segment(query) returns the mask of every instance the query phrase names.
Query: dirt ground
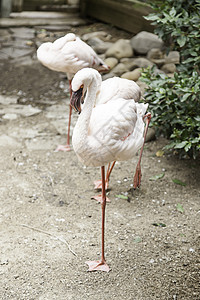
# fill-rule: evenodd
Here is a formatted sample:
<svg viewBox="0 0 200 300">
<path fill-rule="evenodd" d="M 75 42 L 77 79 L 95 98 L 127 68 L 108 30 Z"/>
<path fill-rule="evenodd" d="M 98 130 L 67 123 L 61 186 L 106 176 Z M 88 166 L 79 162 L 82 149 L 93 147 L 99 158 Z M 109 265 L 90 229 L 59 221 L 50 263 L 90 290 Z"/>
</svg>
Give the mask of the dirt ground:
<svg viewBox="0 0 200 300">
<path fill-rule="evenodd" d="M 110 183 L 109 197 L 111 201 L 106 208 L 106 254 L 107 262 L 111 269 L 110 273 L 87 272 L 86 259 L 99 259 L 101 246 L 101 206 L 90 198 L 96 193 L 93 189 L 93 179 L 100 179 L 100 170 L 96 168 L 86 168 L 79 163 L 74 152 L 53 152 L 58 143 L 64 143 L 66 138 L 66 126 L 68 115 L 68 109 L 66 97 L 65 76 L 44 68 L 35 59 L 31 65 L 22 65 L 5 60 L 1 61 L 0 84 L 0 94 L 18 97 L 17 105 L 32 106 L 41 109 L 39 113 L 27 117 L 19 116 L 14 119 L 1 118 L 0 126 L 1 136 L 10 138 L 7 143 L 0 144 L 0 171 L 1 175 L 0 190 L 0 238 L 1 242 L 0 273 L 0 299 L 79 300 L 85 299 L 110 300 L 114 299 L 137 300 L 171 299 L 176 300 L 200 300 L 199 273 L 199 186 L 199 161 L 181 160 L 171 154 L 157 156 L 158 152 L 167 142 L 163 137 L 146 144 L 142 164 L 142 184 L 140 190 L 134 191 L 132 187 L 134 170 L 137 162 L 137 156 L 132 161 L 118 163 L 113 172 Z M 161 173 L 165 174 L 160 180 L 148 180 L 152 177 Z M 172 179 L 178 179 L 186 185 L 176 184 Z M 73 126 L 78 116 L 73 115 Z M 80 33 L 87 30 L 79 27 Z M 121 30 L 118 36 L 123 35 Z"/>
</svg>

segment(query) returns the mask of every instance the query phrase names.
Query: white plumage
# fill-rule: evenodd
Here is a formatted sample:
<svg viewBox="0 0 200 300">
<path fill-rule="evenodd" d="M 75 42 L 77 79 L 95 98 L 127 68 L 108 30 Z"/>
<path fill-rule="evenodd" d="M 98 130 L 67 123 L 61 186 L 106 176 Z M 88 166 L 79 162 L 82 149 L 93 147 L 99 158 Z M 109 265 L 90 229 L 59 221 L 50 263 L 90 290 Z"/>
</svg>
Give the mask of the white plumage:
<svg viewBox="0 0 200 300">
<path fill-rule="evenodd" d="M 96 104 L 102 104 L 118 98 L 122 98 L 127 100 L 134 99 L 135 102 L 139 102 L 139 101 L 141 97 L 141 90 L 140 88 L 134 81 L 122 78 L 117 77 L 113 77 L 103 81 L 102 80 L 100 92 L 97 97 L 96 102 Z"/>
<path fill-rule="evenodd" d="M 38 48 L 37 53 L 37 57 L 40 62 L 45 66 L 52 70 L 66 73 L 69 81 L 70 91 L 71 96 L 71 80 L 77 71 L 87 67 L 95 68 L 99 71 L 108 71 L 109 67 L 100 59 L 93 49 L 84 42 L 73 33 L 69 33 L 64 36 L 54 41 L 53 43 L 49 42 L 44 43 Z M 68 130 L 67 139 L 67 145 L 59 145 L 55 151 L 70 151 L 70 134 L 71 112 L 71 106 L 69 112 Z"/>
<path fill-rule="evenodd" d="M 81 162 L 87 166 L 102 166 L 108 163 L 116 160 L 121 161 L 131 159 L 142 145 L 144 140 L 143 138 L 144 126 L 143 117 L 146 111 L 148 104 L 137 103 L 133 100 L 129 101 L 123 98 L 117 98 L 117 93 L 112 100 L 110 96 L 106 98 L 109 93 L 109 83 L 107 87 L 108 94 L 103 89 L 101 83 L 101 77 L 97 71 L 88 68 L 78 72 L 75 76 L 72 82 L 72 90 L 77 91 L 82 84 L 86 88 L 87 86 L 87 92 L 83 108 L 73 132 L 72 142 L 74 150 L 81 161 Z M 96 107 L 93 106 L 97 101 Z M 119 81 L 116 77 L 115 81 Z M 123 90 L 121 90 L 121 96 Z"/>
<path fill-rule="evenodd" d="M 71 80 L 76 72 L 83 68 L 88 67 L 94 68 L 99 71 L 103 70 L 107 70 L 109 69 L 90 46 L 89 46 L 74 34 L 73 33 L 69 33 L 64 36 L 54 41 L 53 43 L 49 42 L 44 43 L 38 48 L 37 53 L 37 57 L 40 62 L 45 66 L 52 70 L 60 72 L 66 72 L 69 80 Z"/>
<path fill-rule="evenodd" d="M 79 159 L 85 166 L 101 166 L 102 184 L 102 193 L 101 197 L 102 215 L 102 253 L 101 260 L 95 261 L 86 261 L 89 267 L 89 271 L 99 270 L 109 272 L 109 267 L 105 261 L 104 246 L 106 195 L 105 190 L 105 164 L 118 160 L 119 161 L 127 160 L 131 159 L 143 144 L 144 122 L 143 120 L 148 104 L 137 103 L 133 100 L 122 98 L 122 94 L 126 96 L 126 89 L 121 88 L 118 92 L 113 95 L 109 94 L 109 88 L 113 89 L 112 83 L 118 82 L 119 86 L 122 81 L 117 79 L 111 80 L 102 84 L 100 74 L 94 69 L 86 68 L 76 73 L 72 82 L 72 87 L 73 93 L 71 99 L 71 104 L 75 109 L 81 113 L 75 126 L 72 138 L 73 147 Z M 81 110 L 81 98 L 85 88 L 87 91 L 82 111 Z M 139 87 L 134 85 L 134 89 L 139 91 Z M 137 102 L 140 98 L 140 94 L 138 91 L 138 95 Z M 139 170 L 135 172 L 140 174 Z M 123 81 L 125 85 L 127 83 Z"/>
</svg>

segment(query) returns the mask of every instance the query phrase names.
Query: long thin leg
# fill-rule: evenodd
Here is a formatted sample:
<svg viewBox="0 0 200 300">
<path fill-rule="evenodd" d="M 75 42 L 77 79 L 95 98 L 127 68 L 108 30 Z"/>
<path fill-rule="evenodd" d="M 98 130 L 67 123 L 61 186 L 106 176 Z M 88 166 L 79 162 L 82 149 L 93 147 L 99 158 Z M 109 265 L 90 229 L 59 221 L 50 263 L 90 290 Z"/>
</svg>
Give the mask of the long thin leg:
<svg viewBox="0 0 200 300">
<path fill-rule="evenodd" d="M 105 187 L 107 191 L 109 184 L 110 175 L 113 169 L 116 162 L 117 161 L 114 161 L 111 166 L 110 168 L 110 163 L 108 164 L 106 176 L 105 183 Z M 98 189 L 97 190 L 102 188 L 101 181 L 102 180 L 97 180 L 99 181 L 94 181 L 94 185 L 95 185 L 94 189 Z"/>
<path fill-rule="evenodd" d="M 105 252 L 104 254 L 105 247 L 105 243 L 104 239 L 105 233 L 105 215 L 106 201 L 105 182 L 105 170 L 104 166 L 102 167 L 101 167 L 102 185 L 102 198 L 101 202 L 102 214 L 102 243 L 101 247 L 102 249 L 101 260 L 97 261 L 87 261 L 86 264 L 88 264 L 89 268 L 89 271 L 94 271 L 99 270 L 109 272 L 109 268 L 106 262 L 105 257 Z"/>
<path fill-rule="evenodd" d="M 147 113 L 144 117 L 145 120 L 146 118 L 146 126 L 144 136 L 144 140 L 141 150 L 140 149 L 140 154 L 138 162 L 136 167 L 136 171 L 134 177 L 134 189 L 139 188 L 141 183 L 141 175 L 142 177 L 141 170 L 141 160 L 144 147 L 146 137 L 148 129 L 149 124 L 151 119 L 151 113 Z"/>
<path fill-rule="evenodd" d="M 69 107 L 69 113 L 68 126 L 67 141 L 66 145 L 58 145 L 58 146 L 55 151 L 57 152 L 60 151 L 68 151 L 72 150 L 70 148 L 70 130 L 71 120 L 72 108 L 70 104 Z M 70 99 L 72 94 L 71 80 L 69 80 L 69 85 L 70 95 Z"/>
</svg>

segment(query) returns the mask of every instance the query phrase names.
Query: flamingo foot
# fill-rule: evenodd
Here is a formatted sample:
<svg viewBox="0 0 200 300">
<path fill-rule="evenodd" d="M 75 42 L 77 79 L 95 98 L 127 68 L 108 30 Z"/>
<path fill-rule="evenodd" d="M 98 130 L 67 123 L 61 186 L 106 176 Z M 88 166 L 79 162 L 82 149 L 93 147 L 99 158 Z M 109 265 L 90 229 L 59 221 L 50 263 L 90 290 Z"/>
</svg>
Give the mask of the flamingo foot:
<svg viewBox="0 0 200 300">
<path fill-rule="evenodd" d="M 96 180 L 98 181 L 94 181 L 94 185 L 95 185 L 94 189 L 97 190 L 101 190 L 102 188 L 102 181 L 100 180 Z M 105 182 L 105 190 L 109 189 L 108 188 L 108 182 Z"/>
<path fill-rule="evenodd" d="M 101 195 L 92 196 L 91 199 L 93 199 L 101 203 L 102 203 L 102 195 L 100 194 Z M 111 201 L 107 196 L 106 198 L 106 202 L 111 202 Z"/>
<path fill-rule="evenodd" d="M 85 262 L 89 267 L 88 271 L 102 271 L 109 272 L 109 270 L 110 270 L 108 265 L 107 265 L 105 261 L 98 260 L 100 261 L 87 261 Z"/>
<path fill-rule="evenodd" d="M 137 187 L 139 188 L 141 184 L 141 178 L 142 176 L 141 171 L 141 167 L 139 163 L 136 168 L 136 171 L 134 177 L 134 182 L 133 186 L 135 190 Z"/>
<path fill-rule="evenodd" d="M 68 144 L 64 145 L 58 145 L 55 151 L 55 152 L 62 151 L 64 152 L 71 151 L 70 145 Z"/>
</svg>

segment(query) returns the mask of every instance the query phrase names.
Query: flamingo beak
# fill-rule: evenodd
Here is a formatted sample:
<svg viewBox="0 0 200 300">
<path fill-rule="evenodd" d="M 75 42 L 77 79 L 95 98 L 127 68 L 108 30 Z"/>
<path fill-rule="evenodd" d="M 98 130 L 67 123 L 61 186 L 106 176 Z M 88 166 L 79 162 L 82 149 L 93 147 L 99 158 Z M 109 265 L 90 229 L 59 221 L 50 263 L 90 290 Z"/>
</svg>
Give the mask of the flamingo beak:
<svg viewBox="0 0 200 300">
<path fill-rule="evenodd" d="M 100 65 L 100 67 L 98 69 L 99 72 L 108 72 L 110 70 L 110 66 L 105 65 L 107 64 L 104 64 Z"/>
<path fill-rule="evenodd" d="M 81 86 L 77 91 L 73 92 L 72 93 L 70 100 L 70 104 L 74 109 L 76 111 L 80 113 L 81 113 L 81 103 L 83 103 L 83 98 L 82 100 L 83 92 L 83 87 Z"/>
</svg>

